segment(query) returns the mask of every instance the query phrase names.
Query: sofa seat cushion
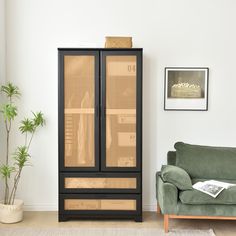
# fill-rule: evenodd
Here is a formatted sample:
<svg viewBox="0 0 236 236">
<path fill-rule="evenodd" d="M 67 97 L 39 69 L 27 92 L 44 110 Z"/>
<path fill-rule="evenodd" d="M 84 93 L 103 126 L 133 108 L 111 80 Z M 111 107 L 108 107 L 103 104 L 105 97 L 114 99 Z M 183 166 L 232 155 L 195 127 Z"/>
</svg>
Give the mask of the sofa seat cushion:
<svg viewBox="0 0 236 236">
<path fill-rule="evenodd" d="M 234 186 L 228 189 L 224 189 L 216 198 L 214 198 L 209 195 L 195 189 L 190 190 L 180 191 L 179 195 L 180 201 L 184 204 L 190 204 L 194 205 L 203 204 L 236 204 L 236 186 Z M 236 184 L 236 180 L 218 180 L 221 181 Z M 192 182 L 193 184 L 199 181 L 204 181 L 207 179 L 192 179 Z"/>
<path fill-rule="evenodd" d="M 192 178 L 202 178 L 213 179 L 217 178 L 222 179 L 232 179 L 232 180 L 236 179 L 236 148 L 228 147 L 215 147 L 195 145 L 187 144 L 182 142 L 178 142 L 175 144 L 176 154 L 176 165 L 186 170 L 186 171 L 190 176 Z"/>
</svg>

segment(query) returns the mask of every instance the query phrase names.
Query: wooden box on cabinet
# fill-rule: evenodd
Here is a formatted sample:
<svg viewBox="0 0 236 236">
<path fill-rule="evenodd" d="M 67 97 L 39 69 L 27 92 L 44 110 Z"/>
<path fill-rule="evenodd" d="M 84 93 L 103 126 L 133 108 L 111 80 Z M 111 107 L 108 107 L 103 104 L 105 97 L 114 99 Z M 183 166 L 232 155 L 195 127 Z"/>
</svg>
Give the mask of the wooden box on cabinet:
<svg viewBox="0 0 236 236">
<path fill-rule="evenodd" d="M 142 49 L 75 49 L 59 48 L 58 52 L 59 66 L 59 222 L 71 218 L 129 218 L 138 221 L 142 221 Z"/>
</svg>

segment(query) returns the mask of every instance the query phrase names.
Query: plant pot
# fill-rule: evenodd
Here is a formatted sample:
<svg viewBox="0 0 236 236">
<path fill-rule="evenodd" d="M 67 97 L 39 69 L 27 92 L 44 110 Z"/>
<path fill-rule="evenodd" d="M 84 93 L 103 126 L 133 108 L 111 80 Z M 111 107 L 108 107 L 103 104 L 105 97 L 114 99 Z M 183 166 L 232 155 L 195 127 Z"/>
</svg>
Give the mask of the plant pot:
<svg viewBox="0 0 236 236">
<path fill-rule="evenodd" d="M 3 223 L 14 223 L 22 221 L 23 217 L 23 201 L 16 198 L 13 205 L 9 205 L 3 204 L 3 202 L 0 203 L 0 222 Z"/>
</svg>

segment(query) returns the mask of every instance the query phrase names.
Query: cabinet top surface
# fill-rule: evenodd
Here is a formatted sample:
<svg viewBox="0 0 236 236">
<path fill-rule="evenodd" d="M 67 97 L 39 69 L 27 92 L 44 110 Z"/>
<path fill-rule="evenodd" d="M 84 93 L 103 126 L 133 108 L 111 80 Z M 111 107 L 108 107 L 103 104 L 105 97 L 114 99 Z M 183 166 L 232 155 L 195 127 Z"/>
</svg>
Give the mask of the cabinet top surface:
<svg viewBox="0 0 236 236">
<path fill-rule="evenodd" d="M 140 48 L 58 48 L 59 51 L 74 51 L 79 50 L 77 51 L 82 50 L 91 50 L 96 51 L 94 50 L 110 51 L 132 51 L 141 50 L 141 51 L 144 49 Z"/>
</svg>

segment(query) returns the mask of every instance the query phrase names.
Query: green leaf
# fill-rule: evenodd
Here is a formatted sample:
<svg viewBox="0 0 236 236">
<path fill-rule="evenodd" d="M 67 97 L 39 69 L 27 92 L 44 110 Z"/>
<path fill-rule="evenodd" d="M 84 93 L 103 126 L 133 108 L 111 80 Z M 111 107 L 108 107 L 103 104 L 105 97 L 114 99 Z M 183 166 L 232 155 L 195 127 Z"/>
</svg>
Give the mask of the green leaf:
<svg viewBox="0 0 236 236">
<path fill-rule="evenodd" d="M 28 153 L 27 147 L 25 146 L 19 146 L 21 147 L 17 147 L 17 149 L 13 156 L 14 160 L 15 158 L 15 163 L 13 163 L 19 167 L 19 168 L 23 168 L 25 166 L 29 163 L 29 159 L 30 155 Z"/>
<path fill-rule="evenodd" d="M 8 98 L 19 97 L 21 95 L 19 91 L 19 88 L 11 83 L 9 83 L 11 82 L 7 83 L 7 85 L 5 85 L 1 86 L 1 92 L 5 93 Z"/>
<path fill-rule="evenodd" d="M 5 122 L 7 120 L 9 121 L 14 119 L 17 115 L 17 107 L 14 105 L 10 103 L 9 104 L 5 104 L 3 105 L 1 110 L 0 110 L 3 114 Z"/>
<path fill-rule="evenodd" d="M 22 132 L 20 133 L 24 133 L 28 132 L 30 133 L 34 132 L 35 128 L 34 129 L 35 125 L 34 127 L 34 121 L 27 118 L 25 118 L 25 119 L 21 121 L 21 127 L 20 125 L 19 130 Z"/>
<path fill-rule="evenodd" d="M 43 126 L 45 125 L 45 121 L 44 116 L 42 112 L 35 112 L 37 113 L 32 112 L 33 116 L 34 116 L 33 120 L 35 128 L 37 128 L 39 126 Z"/>
<path fill-rule="evenodd" d="M 3 178 L 10 178 L 11 172 L 12 174 L 15 170 L 15 168 L 8 165 L 3 164 L 3 165 L 0 166 L 0 173 Z"/>
</svg>

